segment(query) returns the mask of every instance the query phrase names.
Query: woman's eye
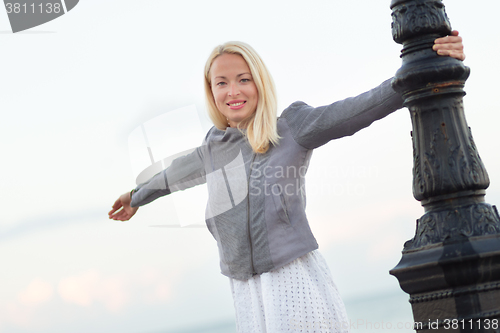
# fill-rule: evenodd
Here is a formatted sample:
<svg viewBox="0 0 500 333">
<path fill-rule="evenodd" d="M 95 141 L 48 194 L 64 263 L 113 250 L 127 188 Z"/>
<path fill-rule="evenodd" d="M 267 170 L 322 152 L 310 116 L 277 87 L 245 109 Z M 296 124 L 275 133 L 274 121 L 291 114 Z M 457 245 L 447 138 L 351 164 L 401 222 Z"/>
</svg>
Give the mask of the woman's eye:
<svg viewBox="0 0 500 333">
<path fill-rule="evenodd" d="M 245 78 L 241 80 L 241 82 L 246 83 L 246 82 L 250 82 L 250 80 L 251 79 Z"/>
<path fill-rule="evenodd" d="M 221 86 L 225 85 L 225 82 L 220 82 L 216 83 L 217 86 Z"/>
</svg>

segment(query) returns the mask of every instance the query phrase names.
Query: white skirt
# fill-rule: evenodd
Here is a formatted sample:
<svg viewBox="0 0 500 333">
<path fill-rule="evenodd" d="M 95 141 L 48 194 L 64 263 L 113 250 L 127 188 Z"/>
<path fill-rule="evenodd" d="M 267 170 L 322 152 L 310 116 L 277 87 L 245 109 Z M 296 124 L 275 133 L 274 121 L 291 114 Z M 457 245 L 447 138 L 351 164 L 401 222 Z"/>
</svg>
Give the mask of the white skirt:
<svg viewBox="0 0 500 333">
<path fill-rule="evenodd" d="M 316 333 L 349 333 L 349 324 L 343 302 L 333 281 L 331 273 L 322 255 L 315 250 L 274 271 L 255 276 L 245 281 L 229 278 L 235 306 L 237 327 L 239 333 L 264 333 L 287 332 Z"/>
</svg>

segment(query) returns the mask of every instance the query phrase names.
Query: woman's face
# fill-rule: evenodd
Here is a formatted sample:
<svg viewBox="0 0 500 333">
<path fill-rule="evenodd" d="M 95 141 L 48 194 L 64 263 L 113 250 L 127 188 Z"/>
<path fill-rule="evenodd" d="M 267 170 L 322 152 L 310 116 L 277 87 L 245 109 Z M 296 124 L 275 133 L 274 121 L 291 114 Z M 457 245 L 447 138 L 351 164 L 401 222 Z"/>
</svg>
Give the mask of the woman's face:
<svg viewBox="0 0 500 333">
<path fill-rule="evenodd" d="M 236 127 L 239 122 L 253 114 L 256 110 L 258 102 L 258 92 L 249 68 L 245 60 L 240 55 L 232 54 L 222 54 L 216 58 L 212 64 L 210 71 L 211 79 L 211 86 L 214 100 L 218 109 L 228 120 L 230 127 Z"/>
</svg>

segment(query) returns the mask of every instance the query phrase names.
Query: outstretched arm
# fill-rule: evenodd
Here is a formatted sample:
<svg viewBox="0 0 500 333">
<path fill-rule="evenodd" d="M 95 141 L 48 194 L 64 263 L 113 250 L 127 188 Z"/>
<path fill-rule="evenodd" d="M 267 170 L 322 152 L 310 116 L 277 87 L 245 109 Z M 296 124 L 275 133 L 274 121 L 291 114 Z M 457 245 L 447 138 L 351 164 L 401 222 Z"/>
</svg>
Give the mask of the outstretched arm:
<svg viewBox="0 0 500 333">
<path fill-rule="evenodd" d="M 436 39 L 434 43 L 433 50 L 437 52 L 438 55 L 449 56 L 457 59 L 462 61 L 465 59 L 465 55 L 463 51 L 464 48 L 462 43 L 462 39 L 459 35 L 459 31 L 453 30 L 450 36 L 448 36 Z"/>
<path fill-rule="evenodd" d="M 186 189 L 206 182 L 204 164 L 202 155 L 206 146 L 204 145 L 193 150 L 188 154 L 175 159 L 170 166 L 158 173 L 147 181 L 137 186 L 133 191 L 135 193 L 129 192 L 123 194 L 116 200 L 108 214 L 109 218 L 114 220 L 125 221 L 129 220 L 137 211 L 138 207 L 146 204 L 162 196 L 167 195 L 173 192 Z"/>
<path fill-rule="evenodd" d="M 300 144 L 307 148 L 316 148 L 333 139 L 351 135 L 375 121 L 402 107 L 402 98 L 392 90 L 389 79 L 378 87 L 361 95 L 343 100 L 324 107 L 313 108 L 301 102 L 296 102 L 284 111 L 282 115 L 287 121 L 293 133 L 294 139 Z M 463 50 L 462 38 L 458 36 L 458 31 L 453 31 L 451 35 L 436 39 L 433 48 L 439 55 L 448 56 L 461 60 L 466 59 Z"/>
</svg>

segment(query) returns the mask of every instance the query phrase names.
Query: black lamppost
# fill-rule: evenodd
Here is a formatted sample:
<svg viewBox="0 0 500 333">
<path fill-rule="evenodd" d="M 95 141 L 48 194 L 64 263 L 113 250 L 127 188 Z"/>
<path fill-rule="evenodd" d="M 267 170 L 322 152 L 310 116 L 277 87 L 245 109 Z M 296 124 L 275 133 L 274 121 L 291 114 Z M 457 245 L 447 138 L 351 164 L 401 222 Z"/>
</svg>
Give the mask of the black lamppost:
<svg viewBox="0 0 500 333">
<path fill-rule="evenodd" d="M 485 190 L 489 185 L 489 178 L 474 143 L 470 129 L 467 125 L 463 109 L 464 84 L 470 72 L 461 61 L 448 57 L 439 57 L 432 49 L 434 39 L 450 34 L 451 28 L 442 0 L 392 0 L 391 6 L 393 20 L 392 31 L 394 40 L 403 45 L 402 55 L 403 63 L 393 82 L 393 87 L 402 94 L 412 118 L 413 165 L 413 196 L 423 204 L 425 214 L 418 219 L 414 238 L 405 243 L 401 262 L 389 272 L 398 278 L 401 288 L 410 295 L 416 330 L 420 332 L 500 332 L 500 218 L 496 207 L 484 202 Z"/>
</svg>

